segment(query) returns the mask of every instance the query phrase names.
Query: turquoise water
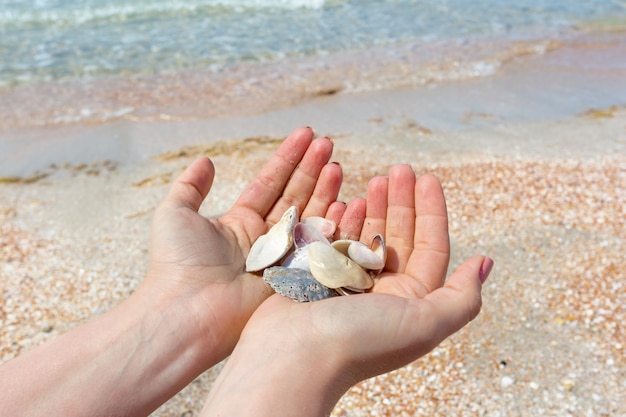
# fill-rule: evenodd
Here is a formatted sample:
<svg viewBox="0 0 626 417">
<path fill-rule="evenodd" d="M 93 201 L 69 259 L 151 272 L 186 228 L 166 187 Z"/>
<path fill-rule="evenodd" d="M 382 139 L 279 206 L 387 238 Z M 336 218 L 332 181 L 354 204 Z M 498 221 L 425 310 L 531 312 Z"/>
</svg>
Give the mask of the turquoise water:
<svg viewBox="0 0 626 417">
<path fill-rule="evenodd" d="M 624 3 L 616 0 L 539 0 L 517 1 L 485 0 L 466 1 L 406 0 L 371 1 L 275 0 L 263 1 L 243 0 L 0 0 L 0 88 L 46 81 L 99 78 L 107 76 L 159 74 L 189 69 L 221 69 L 243 62 L 270 62 L 292 57 L 323 55 L 338 51 L 360 49 L 403 42 L 431 42 L 487 36 L 518 36 L 531 32 L 557 32 L 586 21 L 626 15 Z"/>
</svg>

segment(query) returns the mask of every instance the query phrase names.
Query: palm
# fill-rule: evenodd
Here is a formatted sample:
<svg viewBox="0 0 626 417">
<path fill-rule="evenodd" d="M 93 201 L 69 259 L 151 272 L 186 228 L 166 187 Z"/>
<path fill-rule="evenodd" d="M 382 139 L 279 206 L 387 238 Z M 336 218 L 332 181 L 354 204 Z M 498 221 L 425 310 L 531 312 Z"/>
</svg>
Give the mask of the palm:
<svg viewBox="0 0 626 417">
<path fill-rule="evenodd" d="M 477 274 L 484 257 L 472 258 L 445 283 L 449 257 L 446 205 L 441 187 L 433 176 L 425 176 L 416 181 L 413 171 L 407 166 L 392 167 L 389 178 L 376 177 L 368 187 L 367 210 L 360 237 L 363 242 L 369 242 L 374 234 L 383 233 L 388 246 L 388 258 L 385 270 L 376 280 L 372 293 L 333 298 L 317 302 L 300 304 L 278 295 L 271 297 L 258 308 L 246 326 L 241 343 L 262 341 L 269 349 L 274 342 L 279 350 L 287 338 L 299 341 L 293 349 L 311 350 L 306 354 L 313 358 L 325 358 L 332 357 L 351 368 L 346 374 L 352 379 L 348 385 L 361 379 L 392 370 L 409 362 L 428 352 L 449 335 L 463 326 L 477 314 L 480 306 L 480 279 L 467 279 L 467 275 Z"/>
<path fill-rule="evenodd" d="M 233 207 L 218 220 L 209 220 L 198 214 L 199 208 L 210 190 L 214 176 L 214 168 L 209 159 L 199 159 L 177 179 L 164 202 L 160 205 L 154 216 L 150 268 L 146 281 L 161 292 L 159 296 L 180 301 L 189 308 L 197 309 L 198 322 L 209 331 L 229 341 L 225 345 L 233 345 L 245 323 L 254 310 L 270 293 L 259 277 L 245 272 L 244 261 L 252 243 L 274 223 L 290 205 L 296 205 L 303 216 L 326 216 L 335 203 L 341 182 L 341 171 L 339 165 L 327 164 L 332 152 L 332 142 L 324 139 L 314 140 L 311 129 L 299 129 L 291 134 L 279 148 L 274 156 L 241 195 Z"/>
</svg>

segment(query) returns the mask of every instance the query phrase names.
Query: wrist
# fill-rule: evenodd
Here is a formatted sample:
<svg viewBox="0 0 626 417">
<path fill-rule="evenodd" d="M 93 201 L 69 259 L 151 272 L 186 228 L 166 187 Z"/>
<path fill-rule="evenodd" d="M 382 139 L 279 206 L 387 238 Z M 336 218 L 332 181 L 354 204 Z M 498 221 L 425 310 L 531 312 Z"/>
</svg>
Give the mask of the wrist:
<svg viewBox="0 0 626 417">
<path fill-rule="evenodd" d="M 205 417 L 223 415 L 235 416 L 276 417 L 297 415 L 301 417 L 329 415 L 337 402 L 352 384 L 343 372 L 347 367 L 346 363 L 328 347 L 311 338 L 301 337 L 301 331 L 293 332 L 286 331 L 288 323 L 267 333 L 266 326 L 257 332 L 253 323 L 249 323 L 242 334 L 241 338 L 213 386 L 201 415 Z"/>
<path fill-rule="evenodd" d="M 155 346 L 163 346 L 162 354 L 166 356 L 164 360 L 173 361 L 182 356 L 193 365 L 194 373 L 200 374 L 213 364 L 208 364 L 207 353 L 211 353 L 210 340 L 193 307 L 193 299 L 189 297 L 181 297 L 165 291 L 160 291 L 152 285 L 141 285 L 120 307 L 119 314 L 134 314 L 139 318 L 138 331 L 143 334 L 144 342 L 149 342 Z M 164 348 L 169 345 L 169 349 Z"/>
</svg>

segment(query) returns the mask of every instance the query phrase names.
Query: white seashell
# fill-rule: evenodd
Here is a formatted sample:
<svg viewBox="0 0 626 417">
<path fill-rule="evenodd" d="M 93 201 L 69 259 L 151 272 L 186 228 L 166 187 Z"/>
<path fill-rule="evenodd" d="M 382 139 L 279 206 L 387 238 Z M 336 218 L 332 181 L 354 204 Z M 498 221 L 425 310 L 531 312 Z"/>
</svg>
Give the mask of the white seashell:
<svg viewBox="0 0 626 417">
<path fill-rule="evenodd" d="M 310 272 L 308 252 L 308 247 L 303 247 L 297 248 L 285 258 L 281 264 L 281 266 L 289 268 L 296 268 L 305 270 Z"/>
<path fill-rule="evenodd" d="M 387 257 L 387 252 L 385 240 L 381 234 L 374 235 L 374 237 L 370 246 L 373 252 L 377 254 L 380 259 L 382 259 L 382 266 L 377 269 L 373 269 L 370 274 L 375 277 L 381 273 L 386 263 Z"/>
<path fill-rule="evenodd" d="M 259 271 L 276 263 L 290 250 L 293 244 L 293 232 L 298 219 L 297 207 L 291 206 L 283 215 L 279 221 L 264 235 L 260 236 L 253 244 L 246 260 L 246 271 L 249 272 Z"/>
<path fill-rule="evenodd" d="M 353 261 L 332 247 L 321 242 L 313 242 L 308 246 L 309 250 L 309 262 L 311 273 L 320 283 L 329 288 L 334 288 L 346 287 L 351 289 L 362 290 L 367 289 L 372 287 L 374 283 L 369 274 Z"/>
<path fill-rule="evenodd" d="M 336 229 L 336 223 L 332 220 L 321 217 L 316 216 L 312 216 L 302 220 L 302 223 L 313 226 L 324 235 L 328 239 L 332 238 L 335 233 Z"/>
<path fill-rule="evenodd" d="M 377 271 L 382 269 L 384 267 L 386 259 L 386 249 L 381 235 L 376 235 L 372 244 L 372 248 L 368 247 L 364 244 L 358 241 L 348 240 L 339 240 L 332 242 L 332 246 L 337 250 L 351 259 L 364 269 Z"/>
<path fill-rule="evenodd" d="M 301 248 L 311 243 L 316 241 L 320 241 L 325 243 L 330 245 L 330 243 L 326 237 L 322 232 L 312 225 L 306 223 L 300 222 L 295 225 L 293 233 L 294 239 L 294 243 L 296 248 Z"/>
<path fill-rule="evenodd" d="M 328 245 L 330 245 L 330 243 L 320 231 L 311 225 L 300 222 L 295 225 L 293 234 L 294 238 L 294 245 L 296 249 L 285 258 L 281 264 L 282 266 L 290 268 L 297 268 L 309 271 L 308 245 L 313 242 L 318 241 Z"/>
<path fill-rule="evenodd" d="M 348 256 L 359 265 L 364 269 L 373 270 L 378 270 L 383 268 L 385 264 L 385 260 L 381 258 L 379 254 L 375 252 L 364 244 L 360 242 L 354 241 L 348 248 Z"/>
</svg>

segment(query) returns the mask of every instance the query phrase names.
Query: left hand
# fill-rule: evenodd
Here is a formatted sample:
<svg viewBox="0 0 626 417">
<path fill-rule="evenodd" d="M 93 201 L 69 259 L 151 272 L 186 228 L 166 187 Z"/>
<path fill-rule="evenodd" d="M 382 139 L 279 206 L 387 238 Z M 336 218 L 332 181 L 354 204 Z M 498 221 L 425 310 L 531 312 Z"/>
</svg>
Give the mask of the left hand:
<svg viewBox="0 0 626 417">
<path fill-rule="evenodd" d="M 259 276 L 245 272 L 245 259 L 252 243 L 279 219 L 288 206 L 296 205 L 302 216 L 328 216 L 340 219 L 346 206 L 336 201 L 342 179 L 341 167 L 328 163 L 333 149 L 333 142 L 326 138 L 313 139 L 313 129 L 303 128 L 295 131 L 282 143 L 273 157 L 241 195 L 232 208 L 218 220 L 207 219 L 198 214 L 198 209 L 210 190 L 215 173 L 213 165 L 207 157 L 197 160 L 175 181 L 167 197 L 154 214 L 150 268 L 147 277 L 139 291 L 145 292 L 167 304 L 178 304 L 189 326 L 202 330 L 208 346 L 206 351 L 215 356 L 205 365 L 209 366 L 228 355 L 233 348 L 243 327 L 254 310 L 271 294 Z"/>
</svg>

